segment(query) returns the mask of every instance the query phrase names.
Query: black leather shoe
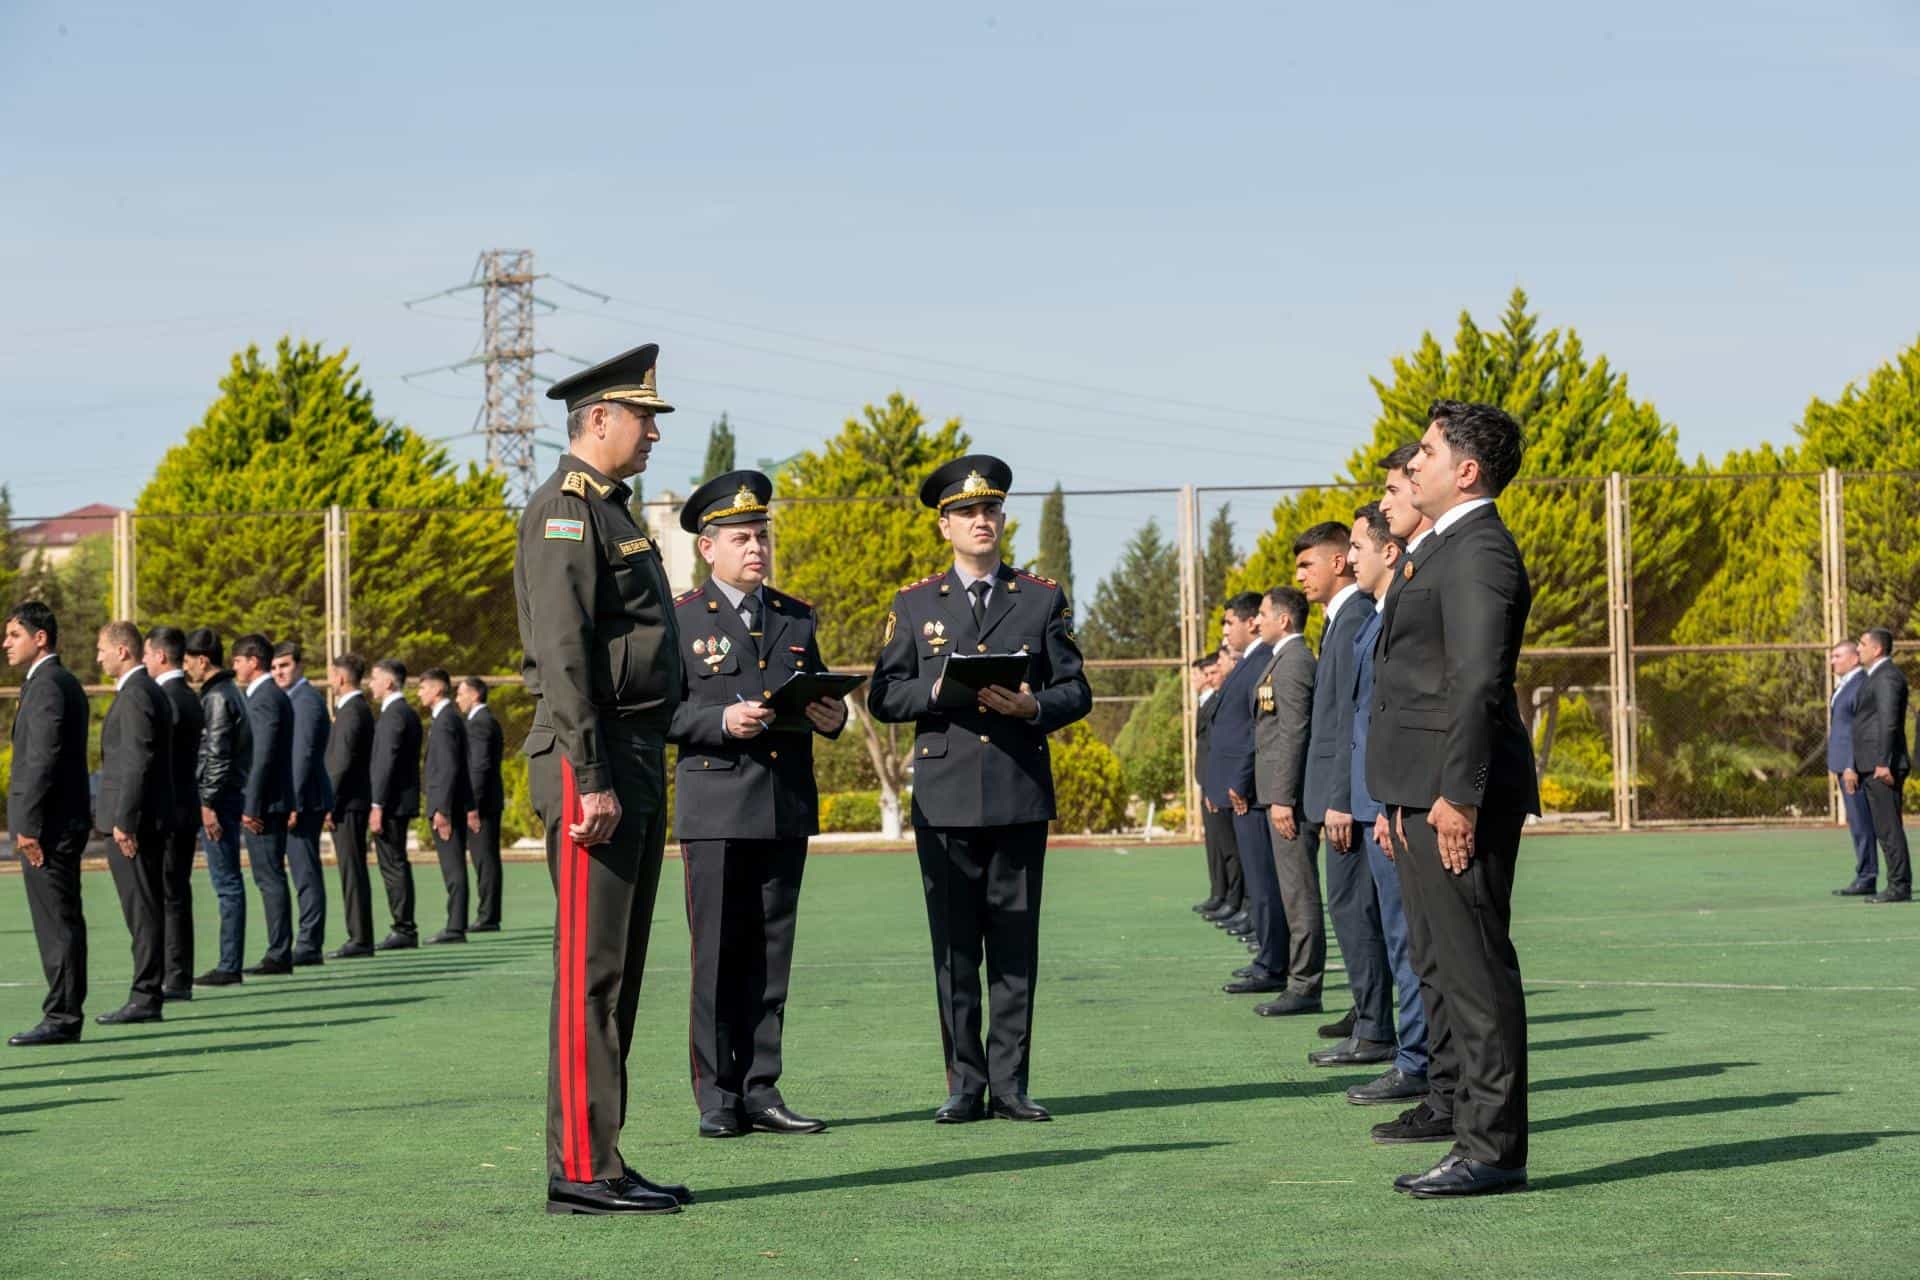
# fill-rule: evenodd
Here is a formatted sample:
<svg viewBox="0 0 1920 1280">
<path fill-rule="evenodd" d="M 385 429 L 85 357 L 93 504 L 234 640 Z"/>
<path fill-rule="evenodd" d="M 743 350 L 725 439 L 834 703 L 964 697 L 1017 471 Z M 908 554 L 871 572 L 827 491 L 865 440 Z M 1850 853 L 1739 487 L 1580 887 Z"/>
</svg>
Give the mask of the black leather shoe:
<svg viewBox="0 0 1920 1280">
<path fill-rule="evenodd" d="M 498 924 L 476 924 L 470 926 L 468 932 L 471 933 L 496 933 L 501 931 L 501 926 Z"/>
<path fill-rule="evenodd" d="M 1385 1145 L 1390 1145 L 1445 1141 L 1450 1143 L 1455 1137 L 1452 1117 L 1438 1118 L 1424 1100 L 1392 1121 L 1373 1126 L 1371 1130 L 1372 1141 Z"/>
<path fill-rule="evenodd" d="M 1217 926 L 1227 931 L 1231 932 L 1237 929 L 1250 930 L 1251 926 L 1250 918 L 1245 910 L 1240 910 L 1229 916 L 1216 920 Z"/>
<path fill-rule="evenodd" d="M 1873 896 L 1876 891 L 1876 884 L 1872 881 L 1857 881 L 1845 887 L 1831 891 L 1834 896 Z"/>
<path fill-rule="evenodd" d="M 1242 979 L 1250 977 L 1256 972 L 1256 966 L 1249 964 L 1233 971 L 1231 976 L 1237 979 Z"/>
<path fill-rule="evenodd" d="M 1321 1013 L 1323 1009 L 1321 998 L 1317 995 L 1283 994 L 1279 998 L 1255 1006 L 1255 1012 L 1264 1017 L 1290 1016 Z"/>
<path fill-rule="evenodd" d="M 321 966 L 324 962 L 324 956 L 318 951 L 312 952 L 297 952 L 292 955 L 291 962 L 295 968 Z"/>
<path fill-rule="evenodd" d="M 375 947 L 375 951 L 387 951 L 418 948 L 419 943 L 417 935 L 406 935 L 395 932 L 389 934 Z"/>
<path fill-rule="evenodd" d="M 1202 915 L 1210 923 L 1219 924 L 1242 912 L 1237 905 L 1225 903 Z"/>
<path fill-rule="evenodd" d="M 1241 920 L 1237 923 L 1230 923 L 1225 926 L 1225 930 L 1231 937 L 1246 937 L 1252 935 L 1255 930 L 1251 920 Z"/>
<path fill-rule="evenodd" d="M 8 1044 L 17 1047 L 70 1044 L 80 1042 L 81 1032 L 77 1026 L 70 1030 L 59 1028 L 44 1022 L 31 1029 L 9 1036 Z"/>
<path fill-rule="evenodd" d="M 744 1136 L 747 1131 L 737 1114 L 729 1112 L 702 1113 L 698 1127 L 699 1137 L 715 1139 L 735 1138 Z"/>
<path fill-rule="evenodd" d="M 375 955 L 374 947 L 365 945 L 349 943 L 327 953 L 327 957 L 335 960 L 368 957 Z"/>
<path fill-rule="evenodd" d="M 163 1002 L 171 1003 L 180 1002 L 190 1002 L 193 997 L 192 988 L 169 989 L 163 988 L 161 994 Z"/>
<path fill-rule="evenodd" d="M 1349 1037 L 1328 1048 L 1307 1054 L 1309 1065 L 1317 1067 L 1335 1067 L 1390 1062 L 1396 1054 L 1395 1043 L 1373 1041 L 1354 1037 Z"/>
<path fill-rule="evenodd" d="M 428 945 L 437 945 L 459 943 L 465 943 L 467 939 L 465 931 L 456 931 L 449 929 L 444 929 L 425 940 Z"/>
<path fill-rule="evenodd" d="M 1866 897 L 1865 901 L 1872 904 L 1906 903 L 1912 900 L 1910 893 L 1901 893 L 1885 892 Z"/>
<path fill-rule="evenodd" d="M 582 1183 L 550 1178 L 546 1211 L 551 1214 L 663 1214 L 681 1212 L 681 1202 L 669 1193 L 650 1190 L 624 1175 L 619 1178 Z"/>
<path fill-rule="evenodd" d="M 270 976 L 291 974 L 293 970 L 290 961 L 275 961 L 264 958 L 255 965 L 245 968 L 242 972 L 247 975 L 254 976 Z"/>
<path fill-rule="evenodd" d="M 1405 1180 L 1396 1177 L 1395 1188 L 1418 1198 L 1452 1198 L 1505 1193 L 1524 1190 L 1528 1184 L 1525 1166 L 1515 1169 L 1502 1169 L 1457 1155 L 1449 1155 L 1430 1170 Z"/>
<path fill-rule="evenodd" d="M 244 981 L 240 972 L 224 970 L 215 968 L 200 975 L 194 980 L 196 986 L 222 986 L 239 985 Z"/>
<path fill-rule="evenodd" d="M 977 1093 L 958 1092 L 951 1095 L 934 1114 L 935 1124 L 956 1124 L 977 1121 L 985 1118 L 987 1113 L 981 1095 Z"/>
<path fill-rule="evenodd" d="M 1193 905 L 1192 910 L 1197 913 L 1204 915 L 1208 914 L 1216 910 L 1222 905 L 1219 899 L 1210 899 Z"/>
<path fill-rule="evenodd" d="M 1238 978 L 1223 985 L 1222 990 L 1229 994 L 1245 994 L 1282 992 L 1286 989 L 1287 981 L 1284 975 L 1275 974 L 1257 966 L 1250 966 L 1254 971 L 1244 978 Z"/>
<path fill-rule="evenodd" d="M 1031 1122 L 1044 1122 L 1052 1120 L 1049 1112 L 1023 1093 L 993 1094 L 989 1106 L 989 1114 L 995 1118 Z"/>
<path fill-rule="evenodd" d="M 656 1194 L 669 1196 L 682 1206 L 695 1202 L 695 1196 L 687 1186 L 680 1184 L 659 1184 L 647 1178 L 623 1161 L 623 1172 L 629 1182 L 636 1184 L 643 1190 Z"/>
<path fill-rule="evenodd" d="M 1423 1099 L 1429 1091 L 1429 1081 L 1425 1075 L 1413 1075 L 1396 1068 L 1392 1068 L 1373 1081 L 1348 1088 L 1345 1095 L 1348 1101 L 1356 1105 L 1375 1105 Z"/>
<path fill-rule="evenodd" d="M 750 1113 L 747 1118 L 748 1124 L 753 1131 L 783 1134 L 809 1134 L 823 1131 L 826 1127 L 826 1122 L 797 1114 L 783 1104 L 776 1105 Z"/>
<path fill-rule="evenodd" d="M 1316 1030 L 1317 1036 L 1324 1039 L 1341 1040 L 1351 1037 L 1355 1023 L 1355 1010 L 1350 1008 L 1338 1021 L 1320 1026 Z"/>
<path fill-rule="evenodd" d="M 163 1017 L 160 1008 L 145 1008 L 129 1003 L 117 1010 L 98 1015 L 95 1020 L 99 1025 L 119 1025 L 162 1021 Z"/>
</svg>

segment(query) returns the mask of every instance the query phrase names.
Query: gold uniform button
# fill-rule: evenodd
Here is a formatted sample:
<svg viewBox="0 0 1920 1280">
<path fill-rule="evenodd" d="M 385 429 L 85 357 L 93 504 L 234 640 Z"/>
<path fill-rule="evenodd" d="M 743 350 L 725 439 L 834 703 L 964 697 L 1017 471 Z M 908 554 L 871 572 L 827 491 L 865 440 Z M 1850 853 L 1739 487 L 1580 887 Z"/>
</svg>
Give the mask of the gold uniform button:
<svg viewBox="0 0 1920 1280">
<path fill-rule="evenodd" d="M 987 709 L 984 704 L 977 704 L 977 711 L 983 714 L 987 712 Z"/>
<path fill-rule="evenodd" d="M 977 652 L 982 653 L 988 652 L 987 651 L 988 646 L 984 643 L 979 643 L 977 646 Z"/>
<path fill-rule="evenodd" d="M 765 669 L 767 665 L 766 659 L 761 659 L 758 664 L 760 669 Z"/>
<path fill-rule="evenodd" d="M 930 748 L 922 747 L 921 750 L 921 754 L 924 756 L 930 754 Z"/>
<path fill-rule="evenodd" d="M 983 743 L 989 743 L 990 739 L 988 735 L 982 734 L 979 739 Z"/>
<path fill-rule="evenodd" d="M 768 752 L 771 759 L 778 759 L 778 754 L 777 750 Z"/>
<path fill-rule="evenodd" d="M 703 768 L 707 769 L 711 769 L 711 761 L 710 760 L 706 761 L 703 761 Z"/>
<path fill-rule="evenodd" d="M 763 691 L 763 696 L 769 698 L 773 697 L 772 691 L 768 689 Z"/>
</svg>

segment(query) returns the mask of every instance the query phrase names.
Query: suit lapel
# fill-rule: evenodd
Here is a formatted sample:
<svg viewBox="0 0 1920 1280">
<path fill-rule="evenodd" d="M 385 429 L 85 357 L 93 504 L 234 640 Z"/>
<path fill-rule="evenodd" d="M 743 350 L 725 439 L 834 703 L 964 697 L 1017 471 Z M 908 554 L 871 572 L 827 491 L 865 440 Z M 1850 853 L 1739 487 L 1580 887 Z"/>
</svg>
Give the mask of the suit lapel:
<svg viewBox="0 0 1920 1280">
<path fill-rule="evenodd" d="M 709 601 L 717 603 L 717 609 L 710 609 L 706 616 L 707 623 L 715 629 L 709 635 L 723 636 L 729 641 L 732 651 L 728 655 L 749 666 L 757 662 L 756 647 L 738 613 L 714 580 L 710 578 L 703 588 Z M 725 666 L 723 661 L 714 667 Z"/>
<path fill-rule="evenodd" d="M 1010 568 L 1003 563 L 996 574 L 994 586 L 987 603 L 984 623 L 979 630 L 978 637 L 983 642 L 999 623 L 1012 612 L 1018 601 L 1018 579 Z M 970 601 L 968 613 L 972 614 Z"/>
<path fill-rule="evenodd" d="M 762 587 L 761 595 L 763 607 L 763 634 L 761 648 L 762 653 L 770 662 L 775 654 L 783 651 L 783 646 L 789 643 L 785 637 L 794 621 L 790 612 L 791 606 L 783 601 L 776 601 L 771 592 Z"/>
<path fill-rule="evenodd" d="M 970 603 L 956 570 L 950 569 L 941 583 L 933 609 L 937 618 L 945 622 L 952 645 L 943 647 L 943 651 L 950 653 L 962 648 L 962 637 L 968 638 L 963 651 L 972 653 L 981 639 L 973 618 Z"/>
</svg>

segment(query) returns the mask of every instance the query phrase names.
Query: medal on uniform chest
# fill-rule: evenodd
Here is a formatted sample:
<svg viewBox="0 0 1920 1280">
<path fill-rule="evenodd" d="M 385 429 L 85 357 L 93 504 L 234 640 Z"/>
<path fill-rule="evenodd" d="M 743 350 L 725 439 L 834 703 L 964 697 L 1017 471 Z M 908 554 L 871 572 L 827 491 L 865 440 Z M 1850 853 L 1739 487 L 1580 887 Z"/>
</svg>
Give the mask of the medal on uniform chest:
<svg viewBox="0 0 1920 1280">
<path fill-rule="evenodd" d="M 1415 565 L 1410 558 L 1406 564 L 1403 573 L 1405 581 L 1411 581 L 1415 574 Z"/>
<path fill-rule="evenodd" d="M 948 643 L 945 634 L 944 621 L 928 621 L 923 626 L 923 633 L 927 639 L 930 646 L 936 649 Z"/>
<path fill-rule="evenodd" d="M 709 636 L 705 642 L 706 656 L 704 660 L 710 667 L 718 667 L 731 648 L 730 640 L 724 637 Z M 700 642 L 696 642 L 697 653 Z"/>
</svg>

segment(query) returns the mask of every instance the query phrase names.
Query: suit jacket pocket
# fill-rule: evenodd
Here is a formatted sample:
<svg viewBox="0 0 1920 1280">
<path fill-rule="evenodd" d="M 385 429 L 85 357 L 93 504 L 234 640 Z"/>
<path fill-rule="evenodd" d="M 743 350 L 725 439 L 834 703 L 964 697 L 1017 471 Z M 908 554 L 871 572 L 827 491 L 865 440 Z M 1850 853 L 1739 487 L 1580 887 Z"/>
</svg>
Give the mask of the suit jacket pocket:
<svg viewBox="0 0 1920 1280">
<path fill-rule="evenodd" d="M 523 746 L 523 754 L 529 757 L 537 757 L 554 749 L 557 739 L 551 728 L 535 727 L 528 734 Z"/>
<path fill-rule="evenodd" d="M 916 739 L 914 753 L 915 759 L 944 757 L 947 753 L 948 743 L 944 732 L 937 733 L 922 733 Z"/>
<path fill-rule="evenodd" d="M 708 755 L 690 755 L 682 757 L 682 767 L 691 772 L 705 772 L 735 769 L 736 760 L 731 756 Z"/>
<path fill-rule="evenodd" d="M 1449 714 L 1444 708 L 1423 709 L 1417 708 L 1403 708 L 1396 713 L 1396 723 L 1400 728 L 1444 732 L 1449 728 Z"/>
</svg>

